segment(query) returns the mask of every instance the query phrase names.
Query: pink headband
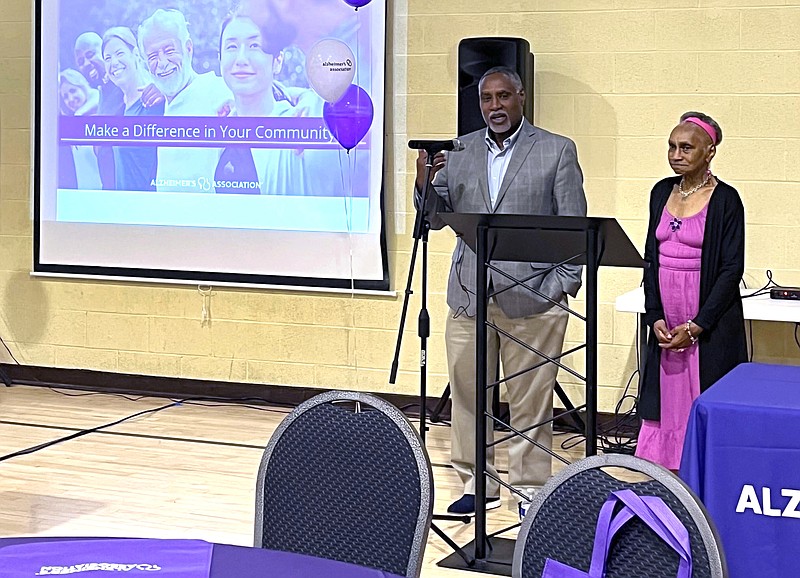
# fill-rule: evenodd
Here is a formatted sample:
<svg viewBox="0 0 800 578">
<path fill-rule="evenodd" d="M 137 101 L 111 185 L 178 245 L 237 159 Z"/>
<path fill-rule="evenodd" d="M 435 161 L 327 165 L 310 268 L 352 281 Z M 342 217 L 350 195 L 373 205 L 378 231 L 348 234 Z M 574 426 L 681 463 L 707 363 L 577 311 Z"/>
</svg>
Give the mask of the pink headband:
<svg viewBox="0 0 800 578">
<path fill-rule="evenodd" d="M 717 141 L 717 135 L 716 131 L 713 126 L 706 122 L 696 117 L 688 117 L 682 122 L 690 122 L 700 127 L 711 137 L 712 143 L 716 145 Z"/>
</svg>

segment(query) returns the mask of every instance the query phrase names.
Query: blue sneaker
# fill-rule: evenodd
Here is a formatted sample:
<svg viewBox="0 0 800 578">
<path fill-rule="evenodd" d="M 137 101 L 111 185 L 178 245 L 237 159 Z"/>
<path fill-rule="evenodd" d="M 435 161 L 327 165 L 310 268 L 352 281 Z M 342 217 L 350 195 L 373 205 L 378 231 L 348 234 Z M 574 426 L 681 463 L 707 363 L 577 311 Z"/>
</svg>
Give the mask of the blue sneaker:
<svg viewBox="0 0 800 578">
<path fill-rule="evenodd" d="M 461 515 L 469 515 L 475 513 L 475 496 L 471 494 L 464 494 L 462 497 L 454 502 L 448 507 L 447 512 L 449 513 Z M 499 496 L 496 497 L 490 497 L 486 499 L 486 510 L 489 510 L 497 508 L 502 504 Z"/>
<path fill-rule="evenodd" d="M 522 522 L 531 504 L 531 500 L 523 500 L 518 503 L 518 508 L 519 518 L 520 522 Z"/>
<path fill-rule="evenodd" d="M 529 489 L 524 493 L 527 495 L 527 499 L 524 499 L 518 502 L 518 510 L 520 522 L 522 522 L 530 507 L 533 499 L 542 489 L 537 487 Z"/>
</svg>

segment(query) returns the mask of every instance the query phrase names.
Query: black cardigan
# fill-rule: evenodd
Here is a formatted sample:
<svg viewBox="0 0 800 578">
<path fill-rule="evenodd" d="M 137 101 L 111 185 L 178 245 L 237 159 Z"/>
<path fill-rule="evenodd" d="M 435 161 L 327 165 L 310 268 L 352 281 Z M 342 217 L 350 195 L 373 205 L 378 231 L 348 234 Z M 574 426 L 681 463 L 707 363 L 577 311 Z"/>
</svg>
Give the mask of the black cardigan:
<svg viewBox="0 0 800 578">
<path fill-rule="evenodd" d="M 738 191 L 720 180 L 710 198 L 705 226 L 701 257 L 699 311 L 693 321 L 704 330 L 698 338 L 701 391 L 704 391 L 738 364 L 747 360 L 746 338 L 739 283 L 744 271 L 744 210 Z M 674 185 L 679 181 L 680 177 L 671 177 L 658 182 L 651 191 L 649 224 L 645 247 L 645 260 L 648 264 L 644 274 L 645 308 L 645 322 L 650 328 L 646 358 L 640 382 L 638 411 L 641 418 L 660 421 L 660 348 L 652 330 L 653 324 L 664 317 L 658 279 L 658 242 L 654 234 Z"/>
</svg>

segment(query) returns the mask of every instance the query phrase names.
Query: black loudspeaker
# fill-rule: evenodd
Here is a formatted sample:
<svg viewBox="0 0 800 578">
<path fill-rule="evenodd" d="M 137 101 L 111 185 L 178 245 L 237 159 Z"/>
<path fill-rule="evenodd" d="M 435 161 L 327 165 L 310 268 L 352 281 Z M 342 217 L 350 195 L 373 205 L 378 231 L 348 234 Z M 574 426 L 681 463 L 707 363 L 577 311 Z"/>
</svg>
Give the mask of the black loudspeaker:
<svg viewBox="0 0 800 578">
<path fill-rule="evenodd" d="M 534 58 L 528 41 L 522 38 L 500 37 L 463 38 L 459 43 L 458 52 L 458 137 L 485 127 L 480 108 L 478 85 L 481 76 L 489 69 L 496 66 L 505 66 L 516 70 L 522 80 L 525 93 L 524 116 L 533 123 L 533 80 Z"/>
</svg>

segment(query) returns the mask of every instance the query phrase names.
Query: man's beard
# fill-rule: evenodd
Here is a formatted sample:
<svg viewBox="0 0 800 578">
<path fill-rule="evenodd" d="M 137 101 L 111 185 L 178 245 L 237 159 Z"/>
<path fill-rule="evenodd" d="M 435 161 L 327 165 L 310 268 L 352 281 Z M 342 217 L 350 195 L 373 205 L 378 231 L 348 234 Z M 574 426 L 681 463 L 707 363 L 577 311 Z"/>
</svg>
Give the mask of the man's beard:
<svg viewBox="0 0 800 578">
<path fill-rule="evenodd" d="M 166 78 L 162 78 L 157 75 L 154 75 L 154 83 L 159 90 L 166 96 L 173 99 L 177 94 L 183 90 L 188 83 L 189 76 L 184 68 L 180 68 Z"/>
</svg>

